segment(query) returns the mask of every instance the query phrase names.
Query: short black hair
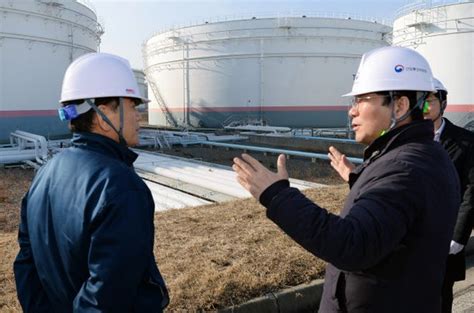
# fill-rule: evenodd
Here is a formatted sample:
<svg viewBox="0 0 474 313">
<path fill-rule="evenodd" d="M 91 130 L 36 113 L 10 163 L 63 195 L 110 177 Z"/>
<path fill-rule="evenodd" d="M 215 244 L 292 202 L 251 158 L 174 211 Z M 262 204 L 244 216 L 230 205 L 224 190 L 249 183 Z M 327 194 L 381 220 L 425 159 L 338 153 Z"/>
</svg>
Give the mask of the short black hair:
<svg viewBox="0 0 474 313">
<path fill-rule="evenodd" d="M 447 96 L 448 92 L 444 90 L 438 90 L 434 95 L 440 102 L 441 110 L 443 113 L 446 108 L 447 104 Z"/>
<path fill-rule="evenodd" d="M 95 110 L 91 108 L 89 111 L 80 115 L 76 118 L 70 121 L 69 125 L 69 129 L 73 132 L 91 132 L 93 119 L 96 114 Z M 98 98 L 94 99 L 95 106 L 103 105 L 107 105 L 111 107 L 114 111 L 118 108 L 119 104 L 119 97 L 106 97 L 104 98 Z M 84 100 L 76 101 L 72 101 L 66 102 L 62 105 L 65 106 L 72 104 L 80 104 L 84 102 Z"/>
<path fill-rule="evenodd" d="M 393 91 L 392 94 L 394 98 L 394 100 L 398 99 L 404 96 L 408 98 L 409 102 L 409 109 L 411 110 L 410 115 L 413 120 L 423 120 L 424 118 L 422 109 L 418 105 L 417 107 L 418 99 L 418 92 L 416 91 L 406 90 L 403 90 L 399 91 Z M 383 103 L 383 105 L 387 106 L 389 105 L 391 100 L 390 97 L 386 97 Z M 376 94 L 380 95 L 389 96 L 391 92 L 385 91 L 383 92 L 376 92 Z M 426 100 L 426 95 L 424 97 Z"/>
</svg>

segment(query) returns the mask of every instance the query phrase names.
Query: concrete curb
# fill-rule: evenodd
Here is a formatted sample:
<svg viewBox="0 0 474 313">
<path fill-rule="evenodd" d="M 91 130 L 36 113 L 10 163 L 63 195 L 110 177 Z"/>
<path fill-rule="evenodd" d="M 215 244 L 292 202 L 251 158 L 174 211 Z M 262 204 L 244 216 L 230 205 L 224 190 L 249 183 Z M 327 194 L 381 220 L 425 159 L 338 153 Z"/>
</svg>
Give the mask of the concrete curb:
<svg viewBox="0 0 474 313">
<path fill-rule="evenodd" d="M 226 313 L 270 313 L 277 312 L 281 313 L 300 312 L 315 312 L 318 308 L 321 298 L 324 280 L 318 279 L 306 284 L 302 284 L 298 286 L 286 289 L 276 293 L 271 293 L 242 304 L 220 310 L 217 312 Z"/>
<path fill-rule="evenodd" d="M 280 291 L 280 292 L 268 294 L 262 297 L 256 298 L 245 303 L 220 310 L 217 312 L 224 313 L 286 313 L 309 312 L 316 312 L 319 306 L 321 299 L 324 281 L 323 279 L 318 279 L 306 284 L 303 284 Z M 474 232 L 472 233 L 465 250 L 466 257 L 469 256 L 474 255 Z"/>
</svg>

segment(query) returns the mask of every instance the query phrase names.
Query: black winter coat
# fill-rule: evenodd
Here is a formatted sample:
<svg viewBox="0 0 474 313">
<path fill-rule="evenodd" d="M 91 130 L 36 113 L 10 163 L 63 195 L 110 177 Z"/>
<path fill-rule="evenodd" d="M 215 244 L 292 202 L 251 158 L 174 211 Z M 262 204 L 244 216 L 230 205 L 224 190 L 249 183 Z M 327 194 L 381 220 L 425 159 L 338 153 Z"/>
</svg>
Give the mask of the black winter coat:
<svg viewBox="0 0 474 313">
<path fill-rule="evenodd" d="M 460 199 L 458 178 L 455 169 L 446 152 L 439 143 L 433 141 L 433 125 L 431 121 L 418 121 L 395 129 L 374 141 L 365 151 L 364 162 L 350 174 L 350 192 L 340 216 L 334 215 L 310 201 L 296 189 L 287 187 L 287 181 L 279 181 L 266 189 L 259 200 L 268 208 L 267 216 L 304 248 L 329 263 L 326 270 L 324 289 L 319 311 L 324 313 L 341 312 L 402 313 L 406 312 L 435 313 L 440 311 L 441 288 L 445 264 Z"/>
<path fill-rule="evenodd" d="M 453 124 L 444 117 L 445 127 L 440 138 L 440 142 L 445 149 L 454 164 L 460 179 L 461 197 L 461 202 L 454 230 L 453 240 L 463 245 L 466 245 L 470 236 L 474 223 L 474 133 Z M 457 254 L 448 256 L 447 270 L 446 274 L 448 280 L 456 281 L 465 279 L 466 264 L 465 263 L 465 255 L 464 250 Z"/>
<path fill-rule="evenodd" d="M 14 268 L 18 297 L 24 312 L 42 313 L 95 312 L 161 312 L 169 300 L 164 282 L 157 267 L 153 253 L 154 235 L 154 202 L 149 189 L 134 171 L 132 165 L 137 157 L 135 153 L 106 137 L 90 133 L 74 134 L 73 146 L 57 155 L 40 169 L 22 203 L 19 236 L 20 250 L 14 264 Z"/>
</svg>

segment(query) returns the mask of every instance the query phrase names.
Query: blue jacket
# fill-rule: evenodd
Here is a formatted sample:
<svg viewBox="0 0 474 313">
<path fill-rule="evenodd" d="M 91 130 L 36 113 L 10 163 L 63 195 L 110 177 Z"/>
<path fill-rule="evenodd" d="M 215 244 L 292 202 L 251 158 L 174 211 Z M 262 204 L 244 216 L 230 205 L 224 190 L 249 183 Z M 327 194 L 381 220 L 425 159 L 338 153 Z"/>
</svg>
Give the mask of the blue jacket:
<svg viewBox="0 0 474 313">
<path fill-rule="evenodd" d="M 20 251 L 14 263 L 14 268 L 18 297 L 24 312 L 59 312 L 161 312 L 169 301 L 164 281 L 158 269 L 153 255 L 154 235 L 154 204 L 152 196 L 146 185 L 134 171 L 132 165 L 137 157 L 135 153 L 106 137 L 90 133 L 78 133 L 73 136 L 73 146 L 57 155 L 39 170 L 22 202 L 19 235 Z"/>
<path fill-rule="evenodd" d="M 349 312 L 354 313 L 405 313 L 409 312 L 426 313 L 440 312 L 441 289 L 445 265 L 460 199 L 459 183 L 455 169 L 448 155 L 441 145 L 433 140 L 433 125 L 431 121 L 417 121 L 393 130 L 373 142 L 365 151 L 364 162 L 350 174 L 349 181 L 351 189 L 340 216 L 331 214 L 308 199 L 296 189 L 288 187 L 288 181 L 279 181 L 264 191 L 259 200 L 268 208 L 266 215 L 303 247 L 315 255 L 329 262 L 326 269 L 324 289 L 319 312 L 324 313 Z"/>
</svg>

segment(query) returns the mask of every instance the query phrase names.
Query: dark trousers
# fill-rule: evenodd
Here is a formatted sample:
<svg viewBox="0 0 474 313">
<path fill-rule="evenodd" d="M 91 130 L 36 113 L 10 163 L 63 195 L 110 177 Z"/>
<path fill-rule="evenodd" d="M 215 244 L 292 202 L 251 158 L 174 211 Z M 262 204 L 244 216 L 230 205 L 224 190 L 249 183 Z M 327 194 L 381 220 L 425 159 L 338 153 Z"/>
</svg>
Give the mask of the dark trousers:
<svg viewBox="0 0 474 313">
<path fill-rule="evenodd" d="M 453 297 L 453 288 L 455 281 L 446 277 L 443 283 L 442 290 L 442 308 L 441 312 L 444 313 L 451 313 L 452 311 Z"/>
<path fill-rule="evenodd" d="M 465 279 L 465 270 L 466 270 L 464 250 L 459 253 L 455 255 L 449 254 L 447 260 L 445 277 L 444 279 L 442 289 L 442 313 L 452 313 L 453 291 L 453 286 L 456 281 L 460 281 Z"/>
</svg>

